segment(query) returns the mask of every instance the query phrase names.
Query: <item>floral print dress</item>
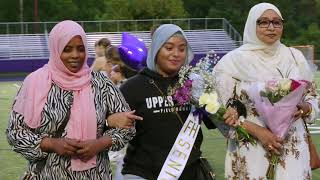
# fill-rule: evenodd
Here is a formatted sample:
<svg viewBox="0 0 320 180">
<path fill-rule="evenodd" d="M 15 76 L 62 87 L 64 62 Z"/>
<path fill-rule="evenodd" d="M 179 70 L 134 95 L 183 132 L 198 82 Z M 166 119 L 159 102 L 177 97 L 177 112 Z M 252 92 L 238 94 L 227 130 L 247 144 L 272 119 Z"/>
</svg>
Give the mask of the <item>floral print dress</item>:
<svg viewBox="0 0 320 180">
<path fill-rule="evenodd" d="M 225 162 L 225 178 L 231 180 L 266 180 L 266 174 L 269 164 L 270 155 L 258 140 L 256 146 L 249 143 L 239 142 L 235 139 L 228 139 L 228 144 Z M 311 171 L 309 164 L 309 150 L 307 142 L 307 136 L 302 119 L 297 119 L 291 126 L 287 136 L 283 144 L 283 151 L 278 164 L 276 168 L 275 177 L 276 180 L 307 180 L 312 178 Z M 223 73 L 216 74 L 216 80 L 219 94 L 225 104 L 229 98 L 235 96 L 246 106 L 247 114 L 246 121 L 250 121 L 256 124 L 264 127 L 266 126 L 257 113 L 252 102 L 247 95 L 248 88 L 252 82 L 239 81 L 228 75 Z M 314 122 L 315 117 L 318 112 L 318 102 L 314 86 L 309 92 L 304 100 L 312 104 L 313 110 L 311 114 L 305 120 L 309 123 Z"/>
</svg>

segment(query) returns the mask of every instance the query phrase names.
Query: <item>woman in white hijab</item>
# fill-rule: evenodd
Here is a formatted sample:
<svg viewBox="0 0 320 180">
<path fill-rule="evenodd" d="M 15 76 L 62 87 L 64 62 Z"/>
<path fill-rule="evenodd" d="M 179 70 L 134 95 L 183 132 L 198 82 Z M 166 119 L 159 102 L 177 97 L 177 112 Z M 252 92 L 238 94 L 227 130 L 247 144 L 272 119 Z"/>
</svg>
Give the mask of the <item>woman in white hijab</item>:
<svg viewBox="0 0 320 180">
<path fill-rule="evenodd" d="M 216 79 L 218 87 L 218 92 L 225 104 L 230 97 L 238 97 L 241 102 L 246 106 L 247 112 L 247 117 L 241 121 L 242 126 L 252 135 L 257 139 L 257 145 L 242 143 L 232 139 L 229 141 L 225 164 L 225 175 L 226 179 L 266 179 L 266 174 L 269 163 L 267 155 L 268 151 L 276 153 L 283 152 L 280 157 L 280 161 L 276 167 L 275 178 L 279 180 L 308 179 L 312 178 L 309 162 L 309 152 L 304 125 L 302 118 L 309 122 L 313 122 L 318 112 L 317 100 L 314 94 L 308 94 L 304 100 L 298 106 L 298 111 L 293 114 L 297 119 L 292 125 L 286 139 L 282 141 L 268 130 L 264 122 L 255 112 L 254 107 L 245 92 L 247 91 L 251 83 L 260 82 L 264 82 L 268 80 L 282 78 L 283 75 L 292 79 L 301 79 L 312 81 L 312 73 L 306 60 L 301 52 L 293 48 L 289 48 L 280 42 L 283 30 L 283 18 L 278 8 L 271 4 L 267 3 L 260 3 L 251 8 L 245 25 L 243 45 L 225 55 L 214 69 L 214 75 Z"/>
</svg>

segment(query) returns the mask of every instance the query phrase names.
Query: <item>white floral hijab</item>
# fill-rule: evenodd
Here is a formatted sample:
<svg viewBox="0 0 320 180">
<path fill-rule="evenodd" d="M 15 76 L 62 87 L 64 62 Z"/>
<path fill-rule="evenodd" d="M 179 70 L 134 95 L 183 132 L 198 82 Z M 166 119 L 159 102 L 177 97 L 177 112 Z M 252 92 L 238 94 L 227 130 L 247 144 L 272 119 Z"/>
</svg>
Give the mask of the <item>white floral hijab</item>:
<svg viewBox="0 0 320 180">
<path fill-rule="evenodd" d="M 277 7 L 269 3 L 259 3 L 251 8 L 246 23 L 244 31 L 244 38 L 242 46 L 226 54 L 214 68 L 214 72 L 215 76 L 220 76 L 220 74 L 226 74 L 230 77 L 236 78 L 240 80 L 252 82 L 257 81 L 265 81 L 274 78 L 280 78 L 284 75 L 288 75 L 288 78 L 298 79 L 302 79 L 311 81 L 313 77 L 313 74 L 303 54 L 298 50 L 293 48 L 289 48 L 280 42 L 280 40 L 271 45 L 266 44 L 259 40 L 256 34 L 256 21 L 265 11 L 270 9 L 273 10 L 282 18 L 281 14 Z M 282 72 L 282 75 L 278 72 Z"/>
<path fill-rule="evenodd" d="M 282 19 L 283 19 L 281 13 L 277 7 L 269 3 L 259 3 L 251 8 L 249 12 L 247 20 L 245 26 L 243 37 L 243 44 L 244 44 L 241 48 L 241 50 L 260 50 L 269 49 L 271 45 L 266 45 L 266 44 L 259 40 L 256 34 L 256 23 L 259 17 L 267 10 L 272 10 L 276 12 L 280 17 Z M 275 47 L 273 48 L 278 48 L 280 45 L 280 40 L 279 40 L 271 46 Z"/>
</svg>

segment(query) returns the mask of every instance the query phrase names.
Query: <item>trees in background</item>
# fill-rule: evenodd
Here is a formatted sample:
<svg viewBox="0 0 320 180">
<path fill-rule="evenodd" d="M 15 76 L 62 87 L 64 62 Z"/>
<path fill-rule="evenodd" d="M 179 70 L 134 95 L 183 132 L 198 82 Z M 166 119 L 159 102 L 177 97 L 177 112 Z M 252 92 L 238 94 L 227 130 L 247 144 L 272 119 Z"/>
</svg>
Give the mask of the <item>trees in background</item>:
<svg viewBox="0 0 320 180">
<path fill-rule="evenodd" d="M 188 14 L 184 8 L 182 0 L 109 0 L 104 3 L 106 8 L 102 15 L 97 18 L 100 19 L 155 19 L 176 18 L 182 18 L 187 17 Z"/>
<path fill-rule="evenodd" d="M 187 17 L 188 14 L 183 5 L 183 0 L 92 0 L 88 1 L 78 0 L 56 0 L 52 1 L 44 0 L 23 0 L 23 21 L 28 22 L 33 22 L 35 19 L 34 15 L 35 13 L 34 3 L 38 1 L 38 12 L 40 21 L 60 21 L 65 19 L 82 20 L 107 20 L 130 19 L 143 19 L 180 18 Z M 20 0 L 0 0 L 0 22 L 20 22 Z"/>
<path fill-rule="evenodd" d="M 296 1 L 288 0 L 265 0 L 262 2 L 269 2 L 275 4 L 280 10 L 285 21 L 284 33 L 282 41 L 288 45 L 314 45 L 316 50 L 316 58 L 320 59 L 320 0 L 294 0 Z M 224 17 L 242 34 L 247 16 L 249 11 L 252 6 L 262 1 L 260 0 L 227 0 L 229 1 L 221 0 L 203 0 L 199 1 L 195 0 L 184 0 L 185 4 L 185 8 L 192 17 Z"/>
<path fill-rule="evenodd" d="M 261 0 L 167 0 L 92 0 L 88 1 L 78 0 L 56 0 L 52 1 L 44 0 L 1 0 L 0 3 L 0 22 L 19 22 L 22 17 L 24 22 L 33 22 L 36 18 L 40 21 L 59 21 L 64 19 L 83 20 L 107 20 L 130 19 L 159 19 L 168 18 L 205 17 L 224 17 L 242 34 L 245 22 L 249 9 L 255 4 L 261 2 Z M 307 44 L 314 44 L 319 50 L 320 40 L 320 0 L 263 0 L 269 2 L 278 6 L 282 13 L 285 20 L 285 29 L 283 41 L 288 45 Z M 35 9 L 34 2 L 38 2 L 38 17 L 35 17 Z M 23 1 L 23 14 L 21 17 L 20 5 L 20 1 Z M 137 26 L 145 29 L 143 23 Z M 122 26 L 125 29 L 128 24 Z M 114 29 L 104 28 L 111 31 Z"/>
</svg>

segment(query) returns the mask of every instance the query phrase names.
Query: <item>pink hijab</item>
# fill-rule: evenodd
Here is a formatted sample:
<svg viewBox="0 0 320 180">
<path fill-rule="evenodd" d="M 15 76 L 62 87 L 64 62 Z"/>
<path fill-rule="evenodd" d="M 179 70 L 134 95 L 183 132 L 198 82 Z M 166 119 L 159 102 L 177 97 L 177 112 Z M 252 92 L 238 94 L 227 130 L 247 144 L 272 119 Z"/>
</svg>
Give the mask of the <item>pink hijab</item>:
<svg viewBox="0 0 320 180">
<path fill-rule="evenodd" d="M 67 127 L 67 137 L 70 138 L 80 140 L 85 140 L 96 139 L 97 127 L 96 111 L 91 86 L 91 72 L 87 64 L 88 51 L 87 44 L 86 35 L 82 27 L 74 21 L 67 20 L 59 23 L 51 30 L 49 37 L 49 42 L 50 56 L 48 64 L 27 76 L 19 93 L 16 98 L 16 101 L 12 109 L 24 116 L 24 121 L 30 128 L 38 128 L 41 124 L 41 114 L 47 100 L 48 93 L 52 85 L 52 81 L 61 88 L 65 90 L 72 91 L 74 98 L 69 121 Z M 70 40 L 76 36 L 81 36 L 86 52 L 86 57 L 83 67 L 78 72 L 74 73 L 68 70 L 64 65 L 60 58 L 61 53 Z M 71 166 L 74 171 L 81 171 L 89 169 L 96 166 L 96 156 L 85 163 L 78 159 L 72 158 L 71 161 Z"/>
</svg>

